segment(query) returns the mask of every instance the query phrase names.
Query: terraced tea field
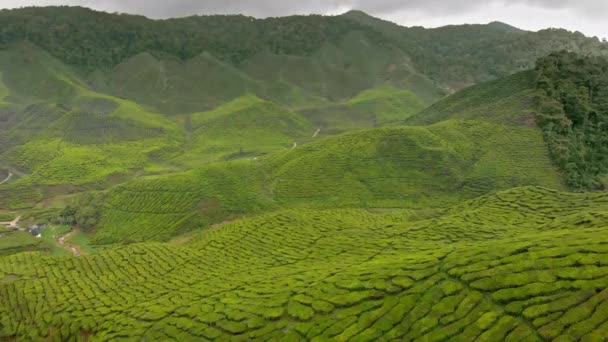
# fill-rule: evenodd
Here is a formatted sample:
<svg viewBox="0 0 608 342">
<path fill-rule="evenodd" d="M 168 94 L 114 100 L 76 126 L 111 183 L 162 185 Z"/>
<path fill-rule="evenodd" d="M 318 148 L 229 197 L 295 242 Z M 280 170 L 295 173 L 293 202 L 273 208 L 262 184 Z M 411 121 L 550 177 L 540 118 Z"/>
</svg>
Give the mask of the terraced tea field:
<svg viewBox="0 0 608 342">
<path fill-rule="evenodd" d="M 239 221 L 199 234 L 184 246 L 148 243 L 131 245 L 80 258 L 47 256 L 39 253 L 18 254 L 0 259 L 0 334 L 3 338 L 98 340 L 136 339 L 165 340 L 295 340 L 380 341 L 389 340 L 438 341 L 448 340 L 517 341 L 603 341 L 608 333 L 608 194 L 570 194 L 539 188 L 518 188 L 472 200 L 423 220 L 421 211 L 372 212 L 358 209 L 288 210 Z"/>
<path fill-rule="evenodd" d="M 466 89 L 444 99 L 423 110 L 405 121 L 409 124 L 431 124 L 451 119 L 472 119 L 512 125 L 523 125 L 534 126 L 536 111 L 534 103 L 537 92 L 535 84 L 537 75 L 532 71 L 525 71 L 494 81 L 479 84 Z"/>
<path fill-rule="evenodd" d="M 212 164 L 184 173 L 142 178 L 111 188 L 105 195 L 104 205 L 101 209 L 101 220 L 94 238 L 99 243 L 133 242 L 150 240 L 165 241 L 185 230 L 200 228 L 245 215 L 252 215 L 272 209 L 300 207 L 317 208 L 351 207 L 360 208 L 444 208 L 478 196 L 517 186 L 531 185 L 562 189 L 561 179 L 550 161 L 540 133 L 534 129 L 493 124 L 488 122 L 455 120 L 424 127 L 395 127 L 360 131 L 323 139 L 286 151 L 262 157 Z"/>
<path fill-rule="evenodd" d="M 406 28 L 354 11 L 338 16 L 312 15 L 262 19 L 243 16 L 196 16 L 158 21 L 125 14 L 117 15 L 68 6 L 6 10 L 0 9 L 0 341 L 515 341 L 608 341 L 608 192 L 568 193 L 568 189 L 606 189 L 604 134 L 608 83 L 596 75 L 608 65 L 600 61 L 608 52 L 608 44 L 560 29 L 527 32 L 504 24 L 450 26 L 438 29 Z M 541 57 L 556 49 L 579 51 L 563 54 L 558 61 Z"/>
</svg>

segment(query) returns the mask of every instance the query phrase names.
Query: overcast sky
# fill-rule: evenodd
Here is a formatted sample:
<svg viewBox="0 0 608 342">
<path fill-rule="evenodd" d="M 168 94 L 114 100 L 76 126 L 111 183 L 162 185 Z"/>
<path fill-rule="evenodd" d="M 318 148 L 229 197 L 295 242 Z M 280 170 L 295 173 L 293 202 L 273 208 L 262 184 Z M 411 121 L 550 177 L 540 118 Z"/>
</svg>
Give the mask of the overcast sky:
<svg viewBox="0 0 608 342">
<path fill-rule="evenodd" d="M 435 27 L 451 24 L 474 23 L 485 23 L 497 20 L 505 22 L 523 29 L 534 30 L 551 27 L 560 27 L 580 31 L 589 36 L 608 38 L 608 0 L 308 0 L 161 0 L 0 0 L 0 8 L 12 8 L 24 6 L 69 5 L 79 5 L 112 12 L 136 13 L 155 18 L 177 17 L 198 14 L 230 14 L 239 13 L 259 17 L 314 13 L 325 14 L 338 14 L 353 9 L 358 9 L 379 17 L 396 22 L 405 26 L 416 26 Z"/>
</svg>

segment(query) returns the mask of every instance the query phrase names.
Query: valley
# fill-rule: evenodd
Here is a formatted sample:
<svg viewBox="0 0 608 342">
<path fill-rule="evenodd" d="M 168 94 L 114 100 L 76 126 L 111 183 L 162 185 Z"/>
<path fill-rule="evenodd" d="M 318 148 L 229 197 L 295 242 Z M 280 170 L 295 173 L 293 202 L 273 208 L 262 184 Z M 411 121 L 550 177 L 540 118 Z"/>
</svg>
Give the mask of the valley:
<svg viewBox="0 0 608 342">
<path fill-rule="evenodd" d="M 31 7 L 0 12 L 0 340 L 103 341 L 132 340 L 225 341 L 604 341 L 608 339 L 608 145 L 608 43 L 558 28 L 532 32 L 498 23 L 437 28 L 403 27 L 354 10 L 338 16 L 296 16 L 260 19 L 241 16 L 197 16 L 164 20 L 95 11 L 80 7 Z"/>
</svg>

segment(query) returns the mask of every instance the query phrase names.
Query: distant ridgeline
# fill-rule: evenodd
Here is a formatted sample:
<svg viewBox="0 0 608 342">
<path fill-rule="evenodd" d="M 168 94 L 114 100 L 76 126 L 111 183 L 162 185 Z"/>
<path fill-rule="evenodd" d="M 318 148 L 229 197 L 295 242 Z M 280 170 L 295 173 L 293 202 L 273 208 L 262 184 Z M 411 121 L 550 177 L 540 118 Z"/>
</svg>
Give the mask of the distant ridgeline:
<svg viewBox="0 0 608 342">
<path fill-rule="evenodd" d="M 0 11 L 0 44 L 15 43 L 26 40 L 44 49 L 63 62 L 86 74 L 97 89 L 151 106 L 162 112 L 185 112 L 208 109 L 188 104 L 187 98 L 169 97 L 164 93 L 192 88 L 189 79 L 200 75 L 187 68 L 192 64 L 200 69 L 210 65 L 216 69 L 204 81 L 222 84 L 223 92 L 207 88 L 198 93 L 217 92 L 205 99 L 207 103 L 215 106 L 248 92 L 286 104 L 296 105 L 309 102 L 311 96 L 320 96 L 330 100 L 347 99 L 366 89 L 388 83 L 413 92 L 429 103 L 443 96 L 446 91 L 458 90 L 472 84 L 505 76 L 515 72 L 533 68 L 535 60 L 552 52 L 564 49 L 592 54 L 607 54 L 608 47 L 596 38 L 588 38 L 581 34 L 555 29 L 533 32 L 523 31 L 504 24 L 450 26 L 436 29 L 406 28 L 354 11 L 338 16 L 320 16 L 316 15 L 261 19 L 243 16 L 194 16 L 180 19 L 154 20 L 139 16 L 103 13 L 77 7 L 48 7 Z M 292 97 L 301 90 L 309 97 L 298 102 Z M 151 94 L 148 98 L 136 91 L 140 88 Z M 145 75 L 153 73 L 155 78 L 146 79 Z M 108 71 L 115 69 L 120 76 Z M 160 89 L 149 89 L 154 85 Z"/>
<path fill-rule="evenodd" d="M 567 184 L 574 189 L 601 189 L 607 187 L 606 174 L 608 170 L 608 59 L 600 57 L 585 57 L 569 52 L 560 52 L 541 59 L 537 63 L 539 98 L 539 109 L 538 124 L 543 130 L 545 138 L 553 158 L 564 174 Z"/>
</svg>

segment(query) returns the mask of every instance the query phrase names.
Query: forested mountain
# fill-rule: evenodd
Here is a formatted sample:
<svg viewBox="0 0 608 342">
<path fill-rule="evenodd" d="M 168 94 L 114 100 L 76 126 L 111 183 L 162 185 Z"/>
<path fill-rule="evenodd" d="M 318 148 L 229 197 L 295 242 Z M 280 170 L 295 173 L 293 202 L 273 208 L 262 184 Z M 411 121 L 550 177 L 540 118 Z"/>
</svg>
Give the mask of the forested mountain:
<svg viewBox="0 0 608 342">
<path fill-rule="evenodd" d="M 96 89 L 145 104 L 163 112 L 186 112 L 206 109 L 248 92 L 292 106 L 299 106 L 316 98 L 332 101 L 349 99 L 365 89 L 389 83 L 399 88 L 413 91 L 428 104 L 449 92 L 479 82 L 489 80 L 532 68 L 536 59 L 554 51 L 565 49 L 586 54 L 608 54 L 608 47 L 597 39 L 562 30 L 527 32 L 514 29 L 502 24 L 450 26 L 436 29 L 406 28 L 371 17 L 361 12 L 350 12 L 340 16 L 298 16 L 262 19 L 242 16 L 201 16 L 164 20 L 152 20 L 138 16 L 104 13 L 76 7 L 48 7 L 0 11 L 0 44 L 8 45 L 26 40 L 42 48 L 64 63 L 78 70 Z M 207 73 L 205 85 L 194 81 Z M 201 101 L 192 103 L 193 98 L 202 96 Z"/>
</svg>

